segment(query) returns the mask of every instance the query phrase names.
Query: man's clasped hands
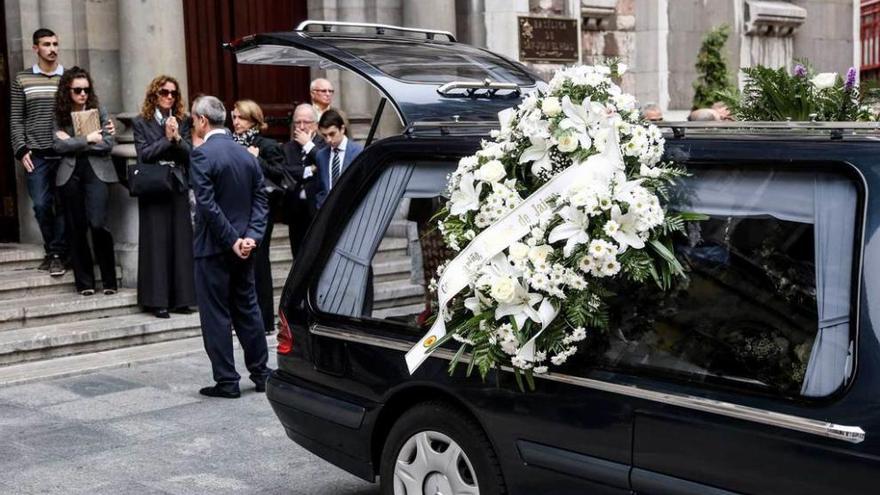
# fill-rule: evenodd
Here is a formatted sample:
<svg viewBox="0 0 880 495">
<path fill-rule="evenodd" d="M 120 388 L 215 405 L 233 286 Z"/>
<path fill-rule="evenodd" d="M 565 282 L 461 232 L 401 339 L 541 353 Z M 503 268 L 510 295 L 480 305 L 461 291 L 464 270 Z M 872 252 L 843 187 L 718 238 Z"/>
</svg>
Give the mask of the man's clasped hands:
<svg viewBox="0 0 880 495">
<path fill-rule="evenodd" d="M 251 253 L 254 248 L 256 248 L 256 241 L 251 238 L 248 237 L 244 238 L 239 238 L 233 245 L 233 251 L 239 258 L 243 259 L 247 259 Z"/>
</svg>

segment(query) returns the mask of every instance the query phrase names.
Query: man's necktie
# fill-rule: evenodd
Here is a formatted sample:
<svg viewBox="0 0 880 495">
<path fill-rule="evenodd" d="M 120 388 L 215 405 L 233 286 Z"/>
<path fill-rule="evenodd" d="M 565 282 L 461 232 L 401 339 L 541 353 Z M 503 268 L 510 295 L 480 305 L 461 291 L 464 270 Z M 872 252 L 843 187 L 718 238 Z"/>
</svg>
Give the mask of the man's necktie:
<svg viewBox="0 0 880 495">
<path fill-rule="evenodd" d="M 331 167 L 331 188 L 335 186 L 341 170 L 341 162 L 338 148 L 334 148 L 333 153 L 333 157 Z"/>
</svg>

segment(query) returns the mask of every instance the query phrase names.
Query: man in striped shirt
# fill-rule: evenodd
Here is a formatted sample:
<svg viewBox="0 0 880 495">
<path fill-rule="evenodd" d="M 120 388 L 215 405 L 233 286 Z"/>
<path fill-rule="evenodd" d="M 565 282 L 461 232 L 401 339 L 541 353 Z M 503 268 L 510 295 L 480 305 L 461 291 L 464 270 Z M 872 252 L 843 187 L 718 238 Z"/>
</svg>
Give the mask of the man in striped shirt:
<svg viewBox="0 0 880 495">
<path fill-rule="evenodd" d="M 53 130 L 55 97 L 59 81 L 64 70 L 58 61 L 59 44 L 57 36 L 50 29 L 40 28 L 33 33 L 33 49 L 37 57 L 37 63 L 30 68 L 19 73 L 11 83 L 10 125 L 12 145 L 16 159 L 20 160 L 27 173 L 27 187 L 44 242 L 45 257 L 39 269 L 48 270 L 51 276 L 61 276 L 66 272 L 64 261 L 67 254 L 64 220 L 60 203 L 56 196 L 55 175 L 60 160 L 53 150 Z"/>
</svg>

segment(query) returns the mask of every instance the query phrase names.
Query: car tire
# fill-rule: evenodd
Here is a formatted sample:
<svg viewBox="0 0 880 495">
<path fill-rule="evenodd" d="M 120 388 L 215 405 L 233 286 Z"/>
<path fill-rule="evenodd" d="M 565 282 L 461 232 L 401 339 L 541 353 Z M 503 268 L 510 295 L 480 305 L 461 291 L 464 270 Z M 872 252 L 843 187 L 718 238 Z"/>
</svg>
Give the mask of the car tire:
<svg viewBox="0 0 880 495">
<path fill-rule="evenodd" d="M 381 456 L 380 473 L 381 494 L 386 495 L 416 495 L 440 493 L 499 495 L 506 493 L 505 487 L 498 460 L 486 435 L 476 422 L 458 409 L 444 402 L 432 401 L 419 404 L 406 411 L 394 424 L 386 439 Z"/>
</svg>

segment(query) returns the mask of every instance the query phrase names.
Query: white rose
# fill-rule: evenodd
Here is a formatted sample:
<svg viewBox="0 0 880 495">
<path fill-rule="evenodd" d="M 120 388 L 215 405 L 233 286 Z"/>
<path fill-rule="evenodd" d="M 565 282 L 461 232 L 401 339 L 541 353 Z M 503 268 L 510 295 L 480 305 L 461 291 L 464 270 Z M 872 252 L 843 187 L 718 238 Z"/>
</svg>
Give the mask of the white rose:
<svg viewBox="0 0 880 495">
<path fill-rule="evenodd" d="M 490 294 L 495 300 L 501 303 L 513 303 L 516 293 L 516 288 L 517 284 L 511 277 L 500 277 L 495 280 L 491 287 Z"/>
<path fill-rule="evenodd" d="M 553 250 L 549 245 L 544 244 L 544 245 L 535 246 L 529 249 L 528 256 L 531 261 L 535 264 L 541 264 L 546 263 L 547 258 Z"/>
<path fill-rule="evenodd" d="M 827 72 L 818 74 L 811 79 L 811 83 L 819 90 L 830 88 L 834 86 L 836 82 L 837 78 L 837 73 L 831 72 Z"/>
<path fill-rule="evenodd" d="M 516 242 L 509 247 L 509 253 L 511 258 L 515 260 L 520 260 L 524 259 L 528 256 L 529 250 L 528 246 L 520 242 Z"/>
<path fill-rule="evenodd" d="M 541 108 L 543 112 L 546 116 L 551 117 L 558 115 L 561 111 L 561 104 L 558 98 L 554 97 L 547 97 L 542 101 Z"/>
<path fill-rule="evenodd" d="M 579 143 L 578 140 L 573 133 L 568 132 L 563 134 L 558 137 L 558 146 L 559 151 L 567 153 L 575 151 L 577 148 Z"/>
<path fill-rule="evenodd" d="M 499 160 L 491 160 L 479 168 L 477 173 L 478 179 L 488 182 L 494 183 L 499 181 L 506 176 L 506 171 L 504 166 Z"/>
</svg>

